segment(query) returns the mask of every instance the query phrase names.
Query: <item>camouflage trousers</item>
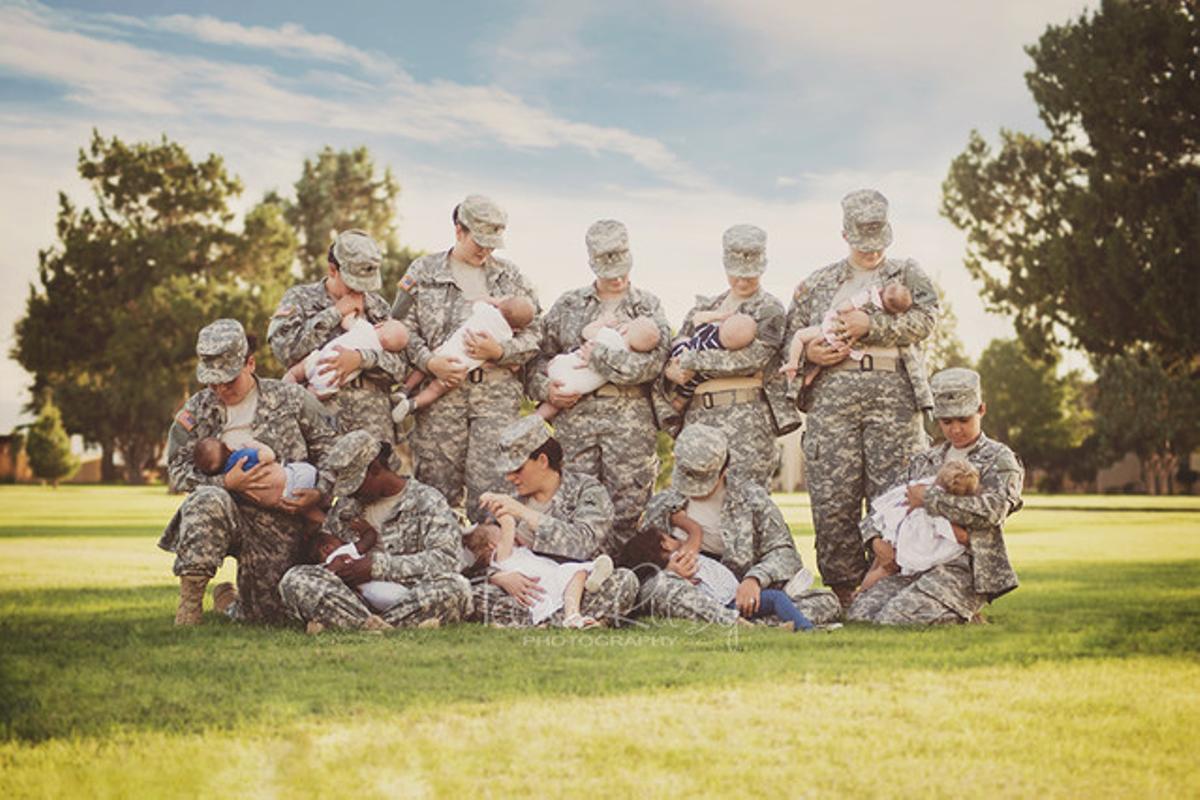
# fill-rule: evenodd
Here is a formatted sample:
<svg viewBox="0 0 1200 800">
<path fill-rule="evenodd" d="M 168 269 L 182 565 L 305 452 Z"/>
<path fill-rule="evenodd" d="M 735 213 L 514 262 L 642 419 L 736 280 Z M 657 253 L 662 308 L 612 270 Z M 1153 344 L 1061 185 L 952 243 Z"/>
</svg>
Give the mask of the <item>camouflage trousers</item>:
<svg viewBox="0 0 1200 800">
<path fill-rule="evenodd" d="M 663 571 L 657 573 L 643 584 L 639 596 L 638 607 L 656 619 L 680 620 L 727 625 L 734 625 L 740 616 L 737 609 L 721 605 L 708 593 L 672 572 Z M 817 625 L 836 622 L 841 616 L 841 607 L 835 595 L 827 590 L 807 590 L 792 598 L 798 610 Z M 783 588 L 781 584 L 767 588 Z"/>
<path fill-rule="evenodd" d="M 357 593 L 329 570 L 320 565 L 300 565 L 292 568 L 284 575 L 279 587 L 284 604 L 292 617 L 303 622 L 318 621 L 331 628 L 359 629 L 374 612 Z M 451 573 L 411 582 L 405 594 L 397 604 L 377 614 L 395 627 L 413 627 L 434 617 L 444 624 L 462 620 L 470 610 L 471 597 L 469 582 L 460 575 Z"/>
<path fill-rule="evenodd" d="M 864 504 L 899 482 L 909 455 L 925 447 L 925 439 L 908 380 L 904 373 L 836 371 L 819 377 L 802 442 L 805 464 L 805 476 L 811 500 L 818 568 L 825 585 L 857 585 L 865 574 L 869 564 L 859 528 Z"/>
<path fill-rule="evenodd" d="M 478 498 L 483 492 L 496 491 L 509 494 L 509 487 L 497 466 L 499 437 L 504 428 L 520 416 L 522 389 L 515 377 L 506 377 L 499 380 L 487 380 L 477 383 L 465 382 L 415 414 L 415 426 L 410 436 L 415 478 L 441 491 L 452 508 L 463 505 L 471 522 L 479 522 L 482 516 L 477 506 Z"/>
<path fill-rule="evenodd" d="M 771 480 L 778 466 L 778 453 L 773 425 L 766 401 L 762 399 L 732 405 L 707 409 L 702 407 L 702 396 L 697 392 L 687 410 L 683 427 L 698 423 L 718 428 L 727 436 L 730 457 L 729 476 L 755 482 L 769 491 Z"/>
<path fill-rule="evenodd" d="M 555 436 L 563 448 L 566 469 L 594 477 L 604 485 L 614 505 L 613 534 L 602 545 L 603 551 L 615 556 L 625 542 L 635 534 L 639 519 L 652 493 L 658 469 L 656 430 L 649 402 L 646 398 L 598 397 L 593 395 L 582 398 L 573 408 L 561 412 L 554 421 Z"/>
<path fill-rule="evenodd" d="M 969 555 L 964 554 L 949 562 L 916 575 L 893 575 L 881 580 L 857 597 L 847 610 L 847 620 L 885 625 L 920 625 L 967 623 L 984 606 L 985 598 L 974 591 L 973 577 Z"/>
<path fill-rule="evenodd" d="M 638 593 L 638 581 L 632 571 L 618 567 L 596 592 L 584 592 L 580 608 L 583 615 L 617 624 L 627 618 L 634 608 Z M 473 582 L 473 609 L 469 620 L 507 627 L 534 627 L 530 611 L 501 589 L 482 577 Z M 565 615 L 561 608 L 545 621 L 551 627 L 560 627 Z"/>
<path fill-rule="evenodd" d="M 342 387 L 335 396 L 325 401 L 325 406 L 330 413 L 334 415 L 337 432 L 342 434 L 361 429 L 369 431 L 379 440 L 395 443 L 395 427 L 391 415 L 391 400 L 388 392 L 369 382 L 364 382 L 362 386 L 350 385 Z"/>
<path fill-rule="evenodd" d="M 176 554 L 173 570 L 175 575 L 213 577 L 227 555 L 238 560 L 237 582 L 240 601 L 235 616 L 246 621 L 276 624 L 286 623 L 288 616 L 278 593 L 278 584 L 285 572 L 300 560 L 305 538 L 302 520 L 298 517 L 238 500 L 223 488 L 205 486 L 197 489 L 186 498 L 164 533 L 159 546 Z"/>
</svg>

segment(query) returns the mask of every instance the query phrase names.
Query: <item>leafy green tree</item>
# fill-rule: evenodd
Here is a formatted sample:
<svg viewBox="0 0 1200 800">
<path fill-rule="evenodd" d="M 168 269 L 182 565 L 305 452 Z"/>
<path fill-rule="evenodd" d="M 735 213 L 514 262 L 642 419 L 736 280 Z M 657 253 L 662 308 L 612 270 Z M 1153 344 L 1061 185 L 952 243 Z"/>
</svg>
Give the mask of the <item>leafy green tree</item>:
<svg viewBox="0 0 1200 800">
<path fill-rule="evenodd" d="M 1106 359 L 1100 364 L 1096 385 L 1095 411 L 1097 432 L 1103 456 L 1109 463 L 1131 452 L 1138 456 L 1146 489 L 1152 494 L 1174 493 L 1175 477 L 1188 455 L 1200 445 L 1200 421 L 1195 414 L 1200 406 L 1200 382 L 1171 375 L 1161 362 L 1151 356 L 1121 355 Z"/>
<path fill-rule="evenodd" d="M 991 308 L 1013 314 L 1019 335 L 1031 354 L 1047 357 L 1059 343 L 1080 347 L 1096 357 L 1120 353 L 1132 347 L 1149 350 L 1172 372 L 1196 372 L 1200 365 L 1200 287 L 1194 264 L 1200 244 L 1197 210 L 1200 199 L 1200 23 L 1193 0 L 1104 0 L 1099 10 L 1047 30 L 1027 51 L 1035 64 L 1025 77 L 1049 137 L 1002 130 L 996 152 L 974 131 L 964 152 L 954 159 L 943 187 L 942 213 L 967 234 L 966 268 L 983 284 L 983 296 Z"/>
<path fill-rule="evenodd" d="M 63 425 L 60 411 L 50 401 L 42 406 L 39 416 L 29 428 L 25 443 L 25 448 L 33 474 L 47 481 L 56 489 L 60 480 L 71 477 L 79 468 L 79 460 L 71 453 L 70 438 Z"/>
<path fill-rule="evenodd" d="M 1055 488 L 1070 465 L 1071 456 L 1089 433 L 1089 423 L 1085 412 L 1076 404 L 1080 378 L 1075 373 L 1060 378 L 1056 373 L 1057 364 L 1031 358 L 1018 340 L 993 340 L 981 354 L 977 367 L 982 383 L 987 410 L 984 426 L 989 435 L 1011 446 L 1029 467 L 1051 473 L 1050 488 Z"/>
<path fill-rule="evenodd" d="M 382 275 L 384 296 L 390 299 L 394 293 L 396 284 L 417 255 L 399 244 L 396 207 L 401 187 L 388 167 L 381 176 L 377 176 L 374 162 L 367 147 L 336 151 L 326 145 L 315 158 L 305 160 L 301 176 L 294 186 L 296 197 L 294 202 L 285 204 L 287 218 L 298 234 L 301 243 L 298 252 L 302 274 L 307 280 L 317 280 L 327 273 L 328 249 L 336 232 L 352 228 L 364 229 L 375 238 L 384 252 Z"/>
<path fill-rule="evenodd" d="M 248 331 L 265 331 L 267 319 L 283 291 L 296 241 L 279 208 L 265 203 L 249 212 L 240 234 L 231 229 L 235 218 L 227 203 L 242 190 L 237 178 L 228 175 L 219 155 L 195 163 L 181 146 L 169 141 L 129 144 L 94 133 L 88 150 L 79 152 L 78 172 L 91 186 L 95 207 L 79 209 L 61 193 L 57 224 L 58 244 L 41 252 L 37 284 L 31 286 L 25 316 L 17 322 L 14 356 L 34 377 L 34 395 L 51 397 L 62 410 L 66 428 L 103 447 L 109 464 L 114 450 L 123 457 L 127 482 L 143 481 L 143 469 L 157 462 L 172 412 L 193 390 L 195 332 L 210 320 L 227 315 L 242 320 Z"/>
</svg>

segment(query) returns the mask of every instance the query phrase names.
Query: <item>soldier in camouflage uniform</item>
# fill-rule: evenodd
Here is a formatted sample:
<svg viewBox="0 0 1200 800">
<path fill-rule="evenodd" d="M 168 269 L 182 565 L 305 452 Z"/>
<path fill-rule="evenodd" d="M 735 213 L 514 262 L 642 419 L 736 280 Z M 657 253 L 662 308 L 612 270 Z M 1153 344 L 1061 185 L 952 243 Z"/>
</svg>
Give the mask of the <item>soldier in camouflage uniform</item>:
<svg viewBox="0 0 1200 800">
<path fill-rule="evenodd" d="M 538 554 L 560 561 L 589 561 L 605 550 L 611 550 L 613 507 L 606 490 L 593 476 L 562 470 L 563 451 L 539 416 L 529 415 L 507 426 L 501 434 L 493 458 L 515 488 L 518 497 L 488 493 L 484 498 L 484 506 L 491 515 L 512 515 L 517 521 L 517 541 Z M 473 619 L 497 625 L 520 627 L 533 625 L 529 609 L 543 590 L 520 572 L 494 573 L 475 584 Z M 585 592 L 580 612 L 596 619 L 617 623 L 630 612 L 637 598 L 638 581 L 629 569 L 617 569 L 596 592 Z M 562 608 L 546 621 L 553 627 L 562 623 Z"/>
<path fill-rule="evenodd" d="M 175 553 L 174 572 L 181 580 L 181 595 L 176 624 L 199 624 L 205 587 L 228 554 L 238 559 L 237 591 L 214 597 L 235 617 L 254 622 L 281 623 L 288 618 L 276 590 L 279 579 L 299 558 L 303 543 L 303 519 L 296 514 L 330 494 L 332 479 L 322 463 L 336 435 L 330 419 L 318 400 L 300 386 L 254 376 L 254 354 L 240 322 L 223 318 L 202 329 L 197 339 L 197 380 L 208 386 L 192 396 L 177 414 L 169 432 L 167 460 L 171 489 L 190 493 L 165 530 L 158 546 Z M 272 448 L 280 462 L 304 461 L 319 466 L 317 489 L 301 491 L 296 501 L 285 501 L 285 510 L 262 508 L 244 499 L 239 492 L 261 489 L 265 479 L 262 466 L 245 472 L 238 466 L 226 474 L 205 475 L 193 463 L 195 445 L 202 439 L 216 436 L 235 450 L 251 438 Z"/>
<path fill-rule="evenodd" d="M 725 435 L 717 428 L 698 423 L 685 428 L 675 442 L 675 464 L 671 487 L 653 496 L 642 519 L 641 530 L 671 531 L 680 521 L 678 517 L 691 511 L 705 531 L 698 551 L 721 562 L 740 579 L 735 608 L 724 607 L 688 580 L 697 567 L 684 556 L 688 543 L 675 552 L 666 570 L 654 574 L 642 585 L 638 605 L 654 617 L 691 620 L 731 625 L 737 622 L 740 608 L 746 609 L 746 617 L 757 608 L 761 589 L 771 588 L 787 590 L 799 610 L 817 625 L 835 622 L 841 613 L 840 605 L 832 592 L 807 589 L 811 582 L 782 513 L 759 484 L 732 476 L 729 446 Z M 712 519 L 705 521 L 696 506 L 707 501 L 714 513 Z"/>
<path fill-rule="evenodd" d="M 909 456 L 925 446 L 926 440 L 917 410 L 927 405 L 928 387 L 923 372 L 914 376 L 907 371 L 900 347 L 918 347 L 934 328 L 938 302 L 933 284 L 914 261 L 885 258 L 883 252 L 893 239 L 884 196 L 875 190 L 854 191 L 843 198 L 844 237 L 851 248 L 848 257 L 815 272 L 798 286 L 788 313 L 787 340 L 800 328 L 819 323 L 826 312 L 860 289 L 902 282 L 914 298 L 910 309 L 900 314 L 855 310 L 840 314 L 845 337 L 866 353 L 861 361 L 850 360 L 848 343 L 835 347 L 820 338 L 807 346 L 801 361 L 824 367 L 801 401 L 807 413 L 803 449 L 815 531 L 818 567 L 824 581 L 846 604 L 869 567 L 858 530 L 864 504 L 896 483 Z"/>
<path fill-rule="evenodd" d="M 274 354 L 287 369 L 344 332 L 342 322 L 350 315 L 358 315 L 373 324 L 389 319 L 389 306 L 380 295 L 382 254 L 373 239 L 363 231 L 354 229 L 341 232 L 330 247 L 328 261 L 328 276 L 314 283 L 294 286 L 285 293 L 268 327 L 268 340 Z M 390 390 L 392 383 L 402 381 L 407 368 L 407 361 L 401 353 L 373 350 L 345 350 L 336 363 L 339 374 L 344 377 L 359 369 L 359 376 L 343 386 L 326 403 L 341 433 L 363 428 L 382 441 L 394 441 L 394 428 L 391 416 Z"/>
<path fill-rule="evenodd" d="M 744 313 L 754 318 L 757 325 L 757 338 L 747 347 L 734 351 L 720 350 L 688 351 L 668 363 L 663 375 L 675 384 L 684 384 L 698 372 L 708 378 L 696 388 L 682 423 L 684 428 L 697 423 L 712 426 L 725 431 L 731 447 L 731 477 L 748 480 L 767 489 L 777 466 L 776 432 L 791 430 L 799 424 L 798 414 L 784 401 L 785 385 L 779 373 L 785 322 L 784 309 L 780 301 L 759 286 L 766 267 L 766 233 L 753 225 L 734 225 L 723 235 L 724 265 L 730 290 L 709 298 L 698 296 L 696 304 L 687 314 L 678 336 L 691 337 L 702 322 L 712 321 L 712 314 Z M 670 415 L 660 401 L 660 421 Z"/>
<path fill-rule="evenodd" d="M 335 475 L 334 494 L 339 500 L 326 521 L 325 530 L 346 542 L 357 540 L 367 525 L 378 533 L 376 546 L 356 560 L 343 555 L 327 565 L 296 565 L 284 575 L 278 589 L 289 612 L 315 633 L 325 628 L 381 630 L 396 627 L 427 626 L 459 621 L 470 610 L 471 592 L 469 582 L 457 572 L 461 538 L 459 523 L 441 493 L 417 481 L 399 476 L 387 466 L 391 447 L 363 430 L 344 435 L 329 453 L 328 470 Z M 383 581 L 401 584 L 406 590 L 399 602 L 376 616 L 352 586 L 369 581 Z"/>
<path fill-rule="evenodd" d="M 585 238 L 590 264 L 597 278 L 592 284 L 566 293 L 554 303 L 544 320 L 541 352 L 529 365 L 529 396 L 564 410 L 555 417 L 555 437 L 563 446 L 566 470 L 598 478 L 607 490 L 615 507 L 611 555 L 631 536 L 652 490 L 657 473 L 656 428 L 650 398 L 650 385 L 661 371 L 669 346 L 670 330 L 658 298 L 629 284 L 632 261 L 626 227 L 616 220 L 600 220 L 589 228 Z M 547 366 L 554 357 L 585 345 L 584 327 L 625 322 L 640 317 L 652 318 L 659 327 L 660 343 L 652 352 L 639 353 L 594 343 L 587 364 L 609 382 L 587 396 L 562 393 L 547 377 Z"/>
<path fill-rule="evenodd" d="M 416 369 L 457 389 L 417 412 L 410 441 L 418 479 L 442 492 L 453 507 L 463 503 L 470 519 L 479 519 L 478 498 L 484 491 L 504 491 L 503 473 L 496 468 L 494 455 L 500 431 L 518 417 L 523 396 L 521 369 L 539 350 L 541 319 L 535 291 L 515 265 L 493 255 L 493 249 L 501 247 L 508 217 L 491 199 L 472 194 L 453 210 L 456 244 L 452 249 L 417 259 L 402 279 L 392 313 L 410 329 L 409 357 Z M 530 300 L 538 311 L 533 322 L 502 345 L 488 334 L 469 335 L 465 344 L 468 355 L 486 363 L 468 373 L 458 360 L 434 355 L 434 350 L 443 344 L 470 315 L 473 303 L 486 297 L 499 298 L 516 295 Z"/>
<path fill-rule="evenodd" d="M 957 368 L 940 371 L 931 379 L 935 414 L 947 441 L 911 458 L 904 480 L 912 481 L 933 476 L 948 459 L 965 459 L 981 473 L 979 493 L 958 497 L 937 486 L 909 486 L 909 504 L 914 507 L 924 506 L 929 514 L 943 517 L 966 530 L 965 553 L 949 562 L 918 574 L 888 576 L 857 596 L 847 611 L 847 619 L 888 625 L 958 623 L 976 620 L 983 605 L 1016 588 L 1019 583 L 1007 556 L 1003 535 L 1003 520 L 1022 507 L 1023 467 L 1014 453 L 1006 446 L 983 435 L 980 422 L 987 409 L 981 398 L 979 374 L 967 369 Z M 862 540 L 869 545 L 881 534 L 867 517 L 862 524 Z"/>
</svg>

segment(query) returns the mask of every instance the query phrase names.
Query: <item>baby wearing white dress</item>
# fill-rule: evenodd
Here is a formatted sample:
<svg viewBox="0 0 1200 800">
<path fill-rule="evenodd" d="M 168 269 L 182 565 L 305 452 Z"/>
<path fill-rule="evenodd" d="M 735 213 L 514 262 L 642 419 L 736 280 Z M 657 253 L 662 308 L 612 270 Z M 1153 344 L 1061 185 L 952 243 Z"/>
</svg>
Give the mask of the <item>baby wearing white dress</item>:
<svg viewBox="0 0 1200 800">
<path fill-rule="evenodd" d="M 284 376 L 283 381 L 307 385 L 308 390 L 323 401 L 337 394 L 340 386 L 335 379 L 336 371 L 332 369 L 323 369 L 323 361 L 337 357 L 340 348 L 347 350 L 385 350 L 393 352 L 402 352 L 408 343 L 409 335 L 406 327 L 398 320 L 386 320 L 373 324 L 354 313 L 344 318 L 342 324 L 344 332 L 291 367 Z M 345 382 L 351 382 L 359 376 L 359 370 L 348 375 Z"/>
<path fill-rule="evenodd" d="M 536 313 L 533 303 L 524 297 L 509 296 L 499 299 L 489 298 L 476 301 L 469 316 L 433 354 L 448 358 L 470 371 L 480 367 L 484 362 L 467 355 L 467 337 L 485 333 L 502 345 L 512 339 L 515 333 L 531 323 Z M 392 417 L 398 425 L 410 414 L 427 406 L 448 392 L 450 387 L 437 378 L 433 379 L 416 396 L 410 396 L 427 376 L 424 372 L 415 369 L 405 380 L 402 396 L 396 398 Z"/>
<path fill-rule="evenodd" d="M 873 540 L 874 560 L 861 585 L 860 593 L 883 578 L 898 573 L 906 575 L 916 574 L 948 562 L 965 552 L 966 532 L 943 517 L 930 515 L 923 506 L 913 509 L 907 503 L 908 484 L 902 484 L 885 492 L 872 502 L 873 518 L 883 535 Z M 978 491 L 980 477 L 977 469 L 963 458 L 945 461 L 934 478 L 915 482 L 926 485 L 937 484 L 951 494 L 962 496 L 974 494 Z"/>
<path fill-rule="evenodd" d="M 658 346 L 661 334 L 655 321 L 648 317 L 638 317 L 619 324 L 584 328 L 584 344 L 568 352 L 556 355 L 547 365 L 547 376 L 561 393 L 584 395 L 595 391 L 609 381 L 588 365 L 593 348 L 600 344 L 616 350 L 643 353 L 649 352 Z M 547 421 L 554 419 L 560 409 L 544 401 L 538 408 L 536 413 Z"/>
<path fill-rule="evenodd" d="M 544 593 L 530 609 L 533 625 L 541 624 L 554 615 L 559 609 L 563 609 L 562 628 L 598 628 L 601 623 L 589 616 L 583 616 L 580 611 L 583 593 L 597 591 L 613 573 L 613 560 L 606 554 L 588 562 L 557 562 L 516 543 L 515 536 L 516 527 L 514 518 L 504 514 L 496 524 L 482 523 L 474 527 L 464 538 L 464 545 L 475 557 L 476 565 L 487 564 L 499 571 L 516 571 L 530 578 L 536 578 Z"/>
</svg>

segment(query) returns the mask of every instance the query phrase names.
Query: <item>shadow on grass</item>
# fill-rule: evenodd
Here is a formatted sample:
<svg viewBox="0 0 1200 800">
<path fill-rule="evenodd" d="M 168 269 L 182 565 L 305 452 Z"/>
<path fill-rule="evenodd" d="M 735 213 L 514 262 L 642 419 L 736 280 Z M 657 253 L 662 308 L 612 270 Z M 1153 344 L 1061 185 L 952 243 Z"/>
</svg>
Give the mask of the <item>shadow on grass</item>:
<svg viewBox="0 0 1200 800">
<path fill-rule="evenodd" d="M 186 732 L 316 716 L 392 712 L 409 707 L 492 701 L 518 697 L 611 694 L 678 687 L 771 681 L 790 692 L 807 680 L 844 683 L 908 669 L 941 671 L 1103 657 L 1152 656 L 1192 658 L 1200 651 L 1200 591 L 1195 580 L 1200 561 L 1086 564 L 1025 570 L 1023 588 L 999 601 L 990 613 L 993 625 L 907 630 L 853 626 L 828 634 L 794 635 L 771 629 L 732 634 L 726 629 L 663 622 L 621 631 L 585 632 L 493 630 L 475 624 L 381 636 L 341 632 L 309 638 L 297 630 L 264 629 L 227 623 L 210 614 L 201 628 L 178 630 L 170 625 L 175 593 L 170 587 L 0 592 L 0 708 L 4 738 L 31 741 L 136 729 Z"/>
<path fill-rule="evenodd" d="M 18 538 L 115 537 L 123 538 L 152 537 L 155 542 L 163 531 L 170 518 L 161 522 L 141 525 L 122 524 L 90 525 L 0 525 L 0 540 Z"/>
</svg>

